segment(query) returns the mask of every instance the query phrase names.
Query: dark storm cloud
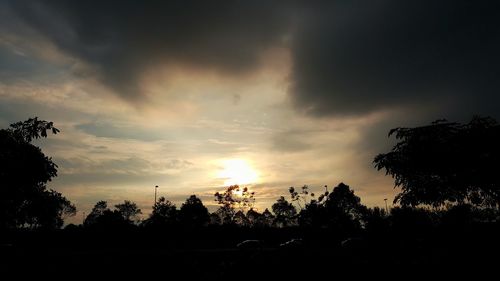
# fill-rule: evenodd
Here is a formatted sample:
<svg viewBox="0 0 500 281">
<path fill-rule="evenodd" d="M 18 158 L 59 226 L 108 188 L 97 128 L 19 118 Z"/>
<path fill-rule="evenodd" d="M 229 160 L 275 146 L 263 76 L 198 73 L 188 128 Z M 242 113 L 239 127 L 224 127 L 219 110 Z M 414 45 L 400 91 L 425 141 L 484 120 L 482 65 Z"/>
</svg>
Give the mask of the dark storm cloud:
<svg viewBox="0 0 500 281">
<path fill-rule="evenodd" d="M 491 114 L 499 111 L 500 20 L 499 2 L 495 1 L 338 1 L 328 6 L 316 7 L 307 10 L 302 24 L 294 36 L 294 43 L 292 47 L 294 67 L 290 92 L 297 109 L 315 115 L 344 115 L 364 113 L 395 105 L 440 104 L 442 110 L 450 111 L 467 109 L 478 112 L 485 111 Z"/>
<path fill-rule="evenodd" d="M 278 44 L 287 30 L 289 13 L 275 1 L 102 1 L 17 1 L 10 1 L 11 8 L 26 22 L 56 44 L 60 49 L 89 63 L 98 71 L 101 80 L 125 98 L 135 100 L 140 98 L 138 79 L 143 71 L 158 64 L 183 63 L 212 68 L 222 72 L 237 73 L 248 71 L 254 67 L 261 52 L 271 45 Z"/>
<path fill-rule="evenodd" d="M 438 104 L 443 112 L 460 113 L 464 110 L 495 115 L 499 110 L 499 95 L 500 35 L 500 3 L 496 1 L 467 1 L 463 0 L 433 1 L 402 1 L 398 0 L 360 1 L 172 1 L 34 1 L 16 0 L 8 2 L 12 11 L 63 51 L 88 63 L 103 82 L 124 98 L 134 101 L 142 99 L 139 82 L 141 73 L 157 65 L 182 63 L 216 70 L 225 74 L 241 73 L 255 68 L 260 54 L 267 48 L 282 44 L 289 44 L 292 56 L 293 69 L 290 78 L 289 94 L 296 109 L 314 116 L 356 115 L 396 106 L 424 106 Z"/>
</svg>

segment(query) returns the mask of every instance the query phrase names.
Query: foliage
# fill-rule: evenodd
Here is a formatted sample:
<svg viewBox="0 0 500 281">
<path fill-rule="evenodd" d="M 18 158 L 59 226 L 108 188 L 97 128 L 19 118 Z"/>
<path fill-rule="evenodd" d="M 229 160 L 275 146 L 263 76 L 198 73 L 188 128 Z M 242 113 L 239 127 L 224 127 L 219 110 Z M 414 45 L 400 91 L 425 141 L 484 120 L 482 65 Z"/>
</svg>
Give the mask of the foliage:
<svg viewBox="0 0 500 281">
<path fill-rule="evenodd" d="M 36 139 L 47 137 L 47 131 L 57 134 L 59 130 L 53 126 L 52 122 L 42 121 L 35 117 L 22 122 L 11 124 L 9 128 L 0 130 L 0 181 L 2 185 L 0 189 L 0 228 L 33 227 L 57 228 L 62 226 L 64 218 L 75 214 L 77 209 L 65 198 L 61 194 L 51 190 L 47 190 L 47 183 L 57 176 L 57 165 L 36 146 L 30 142 Z"/>
<path fill-rule="evenodd" d="M 289 226 L 294 224 L 294 220 L 296 216 L 297 212 L 295 207 L 290 203 L 282 196 L 277 200 L 277 202 L 272 205 L 272 209 L 274 213 L 276 216 L 275 220 L 278 225 L 278 226 L 283 227 Z"/>
<path fill-rule="evenodd" d="M 327 197 L 329 193 L 328 190 L 327 185 L 323 186 L 325 187 L 325 192 L 319 195 L 317 199 L 316 198 L 315 193 L 309 191 L 309 186 L 305 185 L 304 184 L 301 188 L 300 192 L 295 189 L 295 187 L 290 187 L 289 189 L 289 193 L 291 197 L 292 202 L 296 202 L 301 210 L 303 210 L 309 206 L 307 205 L 316 204 L 321 204 L 326 197 Z"/>
<path fill-rule="evenodd" d="M 199 198 L 192 194 L 182 205 L 179 212 L 179 217 L 181 222 L 184 226 L 191 227 L 198 227 L 205 226 L 209 221 L 209 214 L 207 209 Z"/>
<path fill-rule="evenodd" d="M 397 128 L 390 130 L 389 136 L 394 135 L 399 142 L 394 146 L 390 152 L 376 156 L 374 160 L 375 166 L 378 170 L 385 169 L 387 174 L 392 176 L 395 181 L 395 187 L 400 187 L 401 191 L 393 201 L 404 206 L 416 206 L 420 204 L 425 204 L 435 206 L 442 206 L 448 203 L 468 203 L 485 206 L 500 206 L 500 178 L 498 174 L 500 167 L 500 127 L 494 119 L 487 117 L 475 117 L 466 124 L 461 124 L 442 120 L 438 120 L 427 126 L 411 128 Z"/>
<path fill-rule="evenodd" d="M 228 205 L 223 205 L 219 207 L 214 214 L 216 214 L 219 218 L 219 220 L 221 224 L 226 225 L 233 224 L 233 219 L 235 215 L 236 211 L 235 210 L 232 206 Z"/>
<path fill-rule="evenodd" d="M 249 226 L 250 224 L 250 223 L 247 217 L 243 211 L 239 210 L 239 211 L 235 213 L 233 220 L 236 225 L 241 226 Z"/>
<path fill-rule="evenodd" d="M 137 215 L 141 213 L 141 210 L 137 208 L 137 205 L 131 201 L 125 200 L 124 203 L 115 205 L 115 210 L 109 209 L 106 201 L 100 201 L 96 203 L 92 210 L 86 218 L 83 224 L 87 227 L 100 228 L 121 228 L 133 225 L 134 221 L 133 220 Z"/>
<path fill-rule="evenodd" d="M 262 226 L 268 227 L 273 225 L 273 223 L 275 220 L 275 216 L 266 208 L 262 215 L 258 221 L 258 223 Z"/>
<path fill-rule="evenodd" d="M 57 229 L 63 227 L 64 219 L 70 216 L 74 216 L 76 213 L 76 207 L 68 200 L 59 193 L 53 190 L 49 190 L 47 191 L 38 193 L 37 195 L 30 204 L 26 206 L 26 223 L 32 228 L 42 228 Z"/>
<path fill-rule="evenodd" d="M 61 131 L 53 126 L 53 122 L 49 122 L 44 120 L 38 120 L 38 116 L 27 120 L 14 123 L 10 125 L 10 129 L 8 129 L 12 134 L 19 141 L 29 143 L 33 141 L 31 140 L 42 138 L 47 138 L 47 131 L 51 132 L 55 135 Z"/>
<path fill-rule="evenodd" d="M 400 207 L 396 207 L 392 208 L 390 214 L 391 226 L 395 232 L 401 232 L 410 234 L 416 234 L 424 232 L 434 228 L 438 221 L 437 213 L 431 211 L 430 209 L 421 207 L 417 208 L 404 206 Z"/>
<path fill-rule="evenodd" d="M 107 202 L 105 201 L 98 201 L 94 206 L 90 213 L 87 216 L 84 221 L 84 225 L 87 226 L 95 224 L 97 221 L 97 219 L 103 215 L 105 211 L 109 211 L 109 209 L 107 206 Z"/>
<path fill-rule="evenodd" d="M 354 231 L 362 227 L 364 214 L 366 213 L 367 208 L 361 204 L 360 198 L 354 194 L 354 191 L 347 185 L 341 183 L 335 187 L 331 193 L 326 190 L 321 201 L 312 200 L 299 214 L 299 221 L 302 226 L 315 227 L 334 227 L 346 231 Z"/>
<path fill-rule="evenodd" d="M 300 193 L 299 191 L 298 193 L 294 187 L 290 187 L 289 191 L 292 201 L 296 201 L 300 208 L 299 217 L 299 224 L 303 226 L 311 227 L 315 227 L 324 226 L 326 223 L 326 214 L 324 204 L 326 200 L 329 193 L 327 185 L 324 186 L 325 190 L 324 193 L 320 194 L 316 200 L 315 193 L 309 191 L 309 187 L 306 185 L 302 186 Z M 303 206 L 299 203 L 302 202 Z"/>
<path fill-rule="evenodd" d="M 116 210 L 124 219 L 124 220 L 132 223 L 137 217 L 140 214 L 142 214 L 142 211 L 137 207 L 136 203 L 130 202 L 132 201 L 125 200 L 124 203 L 119 204 L 115 205 Z"/>
<path fill-rule="evenodd" d="M 266 226 L 264 220 L 264 215 L 251 208 L 247 213 L 246 216 L 248 223 L 249 226 L 254 227 L 262 227 Z M 269 225 L 270 224 L 266 225 L 269 226 Z M 267 209 L 266 210 L 269 212 Z"/>
<path fill-rule="evenodd" d="M 220 206 L 216 213 L 220 217 L 222 224 L 232 224 L 237 210 L 242 211 L 253 207 L 255 200 L 254 196 L 256 192 L 250 192 L 247 187 L 242 188 L 237 185 L 233 185 L 228 187 L 223 193 L 217 192 L 214 194 L 215 200 Z"/>
<path fill-rule="evenodd" d="M 365 229 L 370 232 L 380 233 L 381 232 L 387 229 L 388 229 L 388 221 L 387 219 L 388 215 L 385 210 L 379 207 L 375 207 L 373 208 L 367 208 L 363 218 L 365 225 Z"/>
<path fill-rule="evenodd" d="M 214 194 L 215 200 L 217 203 L 223 206 L 228 206 L 232 209 L 238 209 L 243 210 L 252 207 L 255 201 L 254 194 L 255 196 L 255 192 L 250 192 L 247 187 L 242 188 L 237 185 L 233 185 L 228 187 L 223 193 L 217 192 Z"/>
<path fill-rule="evenodd" d="M 330 212 L 338 212 L 343 214 L 351 220 L 360 220 L 364 214 L 366 210 L 365 206 L 361 204 L 361 199 L 355 195 L 353 190 L 351 190 L 349 186 L 343 183 L 338 184 L 328 196 L 328 197 L 324 204 L 326 209 Z"/>
<path fill-rule="evenodd" d="M 176 224 L 178 219 L 178 212 L 175 205 L 164 197 L 162 195 L 153 207 L 153 210 L 148 219 L 144 221 L 144 226 L 151 226 L 158 227 L 172 225 Z"/>
<path fill-rule="evenodd" d="M 216 225 L 220 225 L 222 224 L 220 216 L 216 213 L 210 213 L 209 218 L 209 225 L 216 226 Z"/>
</svg>

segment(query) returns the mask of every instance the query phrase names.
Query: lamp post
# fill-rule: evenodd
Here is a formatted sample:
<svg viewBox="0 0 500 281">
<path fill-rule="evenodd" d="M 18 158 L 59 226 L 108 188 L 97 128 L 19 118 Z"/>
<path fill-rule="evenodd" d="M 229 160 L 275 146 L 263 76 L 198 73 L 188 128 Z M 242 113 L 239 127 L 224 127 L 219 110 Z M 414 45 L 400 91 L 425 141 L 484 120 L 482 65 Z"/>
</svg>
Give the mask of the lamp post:
<svg viewBox="0 0 500 281">
<path fill-rule="evenodd" d="M 389 214 L 388 209 L 387 202 L 387 198 L 384 199 L 385 203 L 385 205 L 387 216 Z"/>
<path fill-rule="evenodd" d="M 155 193 L 154 206 L 156 204 L 157 200 L 157 193 L 158 185 L 156 185 L 155 188 Z"/>
</svg>

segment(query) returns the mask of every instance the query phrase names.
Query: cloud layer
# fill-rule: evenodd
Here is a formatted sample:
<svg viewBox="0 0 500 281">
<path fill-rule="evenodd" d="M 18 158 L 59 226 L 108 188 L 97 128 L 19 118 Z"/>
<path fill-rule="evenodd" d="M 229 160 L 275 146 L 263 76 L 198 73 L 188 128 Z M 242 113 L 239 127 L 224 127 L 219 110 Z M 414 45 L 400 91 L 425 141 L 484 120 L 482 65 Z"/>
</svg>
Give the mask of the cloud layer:
<svg viewBox="0 0 500 281">
<path fill-rule="evenodd" d="M 146 98 L 140 81 L 145 72 L 163 65 L 180 64 L 214 70 L 229 75 L 251 72 L 260 64 L 260 53 L 273 46 L 286 46 L 292 53 L 293 69 L 290 78 L 289 95 L 297 110 L 316 116 L 346 115 L 361 114 L 397 106 L 439 104 L 442 110 L 451 112 L 468 108 L 477 112 L 483 111 L 494 115 L 498 110 L 499 65 L 500 61 L 500 4 L 493 1 L 421 1 L 403 2 L 395 0 L 375 1 L 219 1 L 110 1 L 18 1 L 9 1 L 10 11 L 25 23 L 55 44 L 59 49 L 89 65 L 92 69 L 91 73 L 125 99 L 136 102 Z"/>
<path fill-rule="evenodd" d="M 185 64 L 197 67 L 213 68 L 217 71 L 228 73 L 238 73 L 247 71 L 255 67 L 261 52 L 270 46 L 277 44 L 286 31 L 288 14 L 282 8 L 270 1 L 221 1 L 216 4 L 208 1 L 96 1 L 10 1 L 10 7 L 21 19 L 57 45 L 61 50 L 89 64 L 98 74 L 100 80 L 126 99 L 137 101 L 143 98 L 140 85 L 141 76 L 145 71 L 163 64 Z"/>
<path fill-rule="evenodd" d="M 316 7 L 309 10 L 292 46 L 294 67 L 291 91 L 296 107 L 314 115 L 331 115 L 360 114 L 393 106 L 440 104 L 443 112 L 455 107 L 473 107 L 477 110 L 499 110 L 498 106 L 490 107 L 499 102 L 500 73 L 498 68 L 500 55 L 500 3 L 487 1 L 338 1 L 326 7 Z"/>
</svg>

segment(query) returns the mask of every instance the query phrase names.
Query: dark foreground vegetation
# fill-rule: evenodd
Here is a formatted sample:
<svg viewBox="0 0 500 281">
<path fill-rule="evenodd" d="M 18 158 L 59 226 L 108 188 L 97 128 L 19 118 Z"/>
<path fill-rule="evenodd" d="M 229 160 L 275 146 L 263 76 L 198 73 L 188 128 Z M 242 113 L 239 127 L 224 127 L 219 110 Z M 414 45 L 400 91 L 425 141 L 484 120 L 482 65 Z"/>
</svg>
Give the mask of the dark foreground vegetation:
<svg viewBox="0 0 500 281">
<path fill-rule="evenodd" d="M 163 197 L 156 202 L 150 215 L 142 221 L 138 219 L 141 212 L 133 202 L 127 201 L 111 207 L 104 201 L 97 202 L 82 225 L 68 225 L 61 230 L 64 218 L 75 214 L 77 208 L 59 193 L 47 189 L 46 185 L 56 174 L 57 166 L 30 142 L 34 139 L 47 136 L 47 131 L 58 132 L 50 122 L 32 119 L 14 124 L 8 129 L 0 130 L 1 158 L 0 219 L 0 275 L 62 276 L 95 278 L 103 274 L 124 277 L 131 275 L 189 279 L 198 278 L 216 279 L 307 278 L 326 277 L 331 280 L 346 274 L 351 278 L 363 276 L 396 278 L 435 277 L 436 271 L 444 276 L 473 274 L 475 278 L 496 272 L 499 263 L 500 237 L 500 176 L 500 132 L 499 125 L 491 118 L 475 117 L 469 124 L 462 124 L 438 121 L 424 127 L 395 129 L 390 131 L 399 141 L 389 153 L 377 155 L 374 165 L 395 178 L 395 184 L 402 192 L 395 198 L 396 208 L 368 208 L 347 184 L 341 183 L 333 188 L 326 187 L 317 195 L 306 186 L 299 188 L 289 187 L 287 195 L 279 198 L 268 211 L 258 212 L 253 208 L 255 194 L 248 189 L 233 185 L 213 196 L 220 207 L 210 214 L 201 200 L 192 194 L 179 208 Z"/>
<path fill-rule="evenodd" d="M 186 275 L 190 278 L 201 277 L 211 278 L 224 277 L 254 279 L 268 276 L 285 277 L 318 277 L 324 274 L 352 274 L 357 277 L 367 274 L 393 276 L 404 270 L 412 276 L 427 275 L 436 270 L 444 274 L 472 274 L 479 276 L 488 273 L 495 273 L 498 265 L 499 235 L 498 225 L 479 223 L 446 226 L 420 225 L 410 222 L 411 227 L 398 225 L 380 232 L 366 232 L 358 234 L 351 244 L 340 244 L 348 237 L 330 229 L 298 228 L 279 228 L 209 227 L 198 229 L 149 230 L 139 229 L 98 231 L 80 228 L 60 230 L 49 232 L 13 231 L 1 239 L 10 241 L 11 246 L 2 245 L 2 272 L 59 276 L 63 273 L 70 275 L 75 274 L 92 277 L 104 273 L 116 276 L 138 275 L 149 276 L 169 276 Z M 264 243 L 260 248 L 239 249 L 236 244 L 246 239 L 260 239 Z M 279 245 L 292 238 L 303 238 L 303 245 L 284 247 Z"/>
</svg>

